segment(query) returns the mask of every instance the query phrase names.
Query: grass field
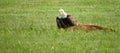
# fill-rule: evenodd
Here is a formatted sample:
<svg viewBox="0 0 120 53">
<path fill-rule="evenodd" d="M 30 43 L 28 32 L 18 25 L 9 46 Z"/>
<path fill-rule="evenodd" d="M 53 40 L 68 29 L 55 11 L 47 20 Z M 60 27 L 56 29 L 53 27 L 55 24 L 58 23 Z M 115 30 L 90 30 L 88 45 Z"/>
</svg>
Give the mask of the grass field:
<svg viewBox="0 0 120 53">
<path fill-rule="evenodd" d="M 0 0 L 0 53 L 120 53 L 120 0 Z M 83 24 L 87 24 L 98 25 L 106 27 L 115 29 L 116 31 L 117 32 L 105 31 L 94 31 L 86 32 L 81 30 L 71 31 L 58 30 L 56 25 L 56 21 L 55 20 L 58 13 L 58 9 L 63 8 L 67 13 L 72 15 L 73 16 L 74 16 L 78 23 Z"/>
</svg>

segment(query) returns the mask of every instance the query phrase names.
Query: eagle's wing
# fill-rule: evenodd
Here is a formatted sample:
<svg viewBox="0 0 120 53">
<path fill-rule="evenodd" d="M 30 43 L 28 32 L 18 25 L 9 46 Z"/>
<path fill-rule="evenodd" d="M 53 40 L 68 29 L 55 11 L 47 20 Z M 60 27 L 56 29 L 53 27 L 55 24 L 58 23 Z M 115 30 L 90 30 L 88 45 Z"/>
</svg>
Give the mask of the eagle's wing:
<svg viewBox="0 0 120 53">
<path fill-rule="evenodd" d="M 65 28 L 76 25 L 77 24 L 75 19 L 70 15 L 68 15 L 67 18 L 60 18 L 56 17 L 57 26 L 60 30 L 60 28 Z"/>
<path fill-rule="evenodd" d="M 56 18 L 57 26 L 60 30 L 61 26 L 61 23 L 59 18 L 57 16 Z"/>
<path fill-rule="evenodd" d="M 70 15 L 68 17 L 75 26 L 77 23 L 76 19 Z"/>
<path fill-rule="evenodd" d="M 66 28 L 67 27 L 66 24 L 66 20 L 61 18 L 56 17 L 58 18 L 56 18 L 57 26 L 59 29 L 62 28 Z"/>
</svg>

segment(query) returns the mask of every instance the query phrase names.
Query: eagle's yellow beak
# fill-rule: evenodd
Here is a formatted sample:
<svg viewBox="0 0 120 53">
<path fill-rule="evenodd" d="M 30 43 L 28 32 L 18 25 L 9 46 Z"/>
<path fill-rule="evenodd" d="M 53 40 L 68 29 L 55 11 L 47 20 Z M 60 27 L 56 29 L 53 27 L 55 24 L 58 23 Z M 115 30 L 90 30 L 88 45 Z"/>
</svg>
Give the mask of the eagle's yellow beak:
<svg viewBox="0 0 120 53">
<path fill-rule="evenodd" d="M 60 16 L 64 15 L 62 14 L 64 13 L 60 12 Z"/>
</svg>

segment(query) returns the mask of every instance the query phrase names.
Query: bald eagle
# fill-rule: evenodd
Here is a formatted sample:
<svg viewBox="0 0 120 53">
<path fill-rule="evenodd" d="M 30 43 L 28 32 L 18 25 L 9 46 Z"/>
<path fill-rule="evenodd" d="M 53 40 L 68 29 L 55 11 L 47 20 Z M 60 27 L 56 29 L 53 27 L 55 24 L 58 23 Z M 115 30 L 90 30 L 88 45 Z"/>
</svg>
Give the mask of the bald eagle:
<svg viewBox="0 0 120 53">
<path fill-rule="evenodd" d="M 60 28 L 64 28 L 64 29 L 69 27 L 72 26 L 76 25 L 76 21 L 72 16 L 67 14 L 63 9 L 60 9 L 58 12 L 58 16 L 56 18 L 57 26 L 60 30 Z"/>
</svg>

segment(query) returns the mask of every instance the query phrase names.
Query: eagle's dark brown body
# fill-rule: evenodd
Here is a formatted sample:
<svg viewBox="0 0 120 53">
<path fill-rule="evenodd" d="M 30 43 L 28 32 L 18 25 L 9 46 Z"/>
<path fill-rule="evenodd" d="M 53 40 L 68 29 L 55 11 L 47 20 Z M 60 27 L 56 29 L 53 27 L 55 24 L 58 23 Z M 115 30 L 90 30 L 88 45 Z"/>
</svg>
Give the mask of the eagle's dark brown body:
<svg viewBox="0 0 120 53">
<path fill-rule="evenodd" d="M 59 29 L 62 28 L 67 28 L 71 26 L 74 26 L 76 21 L 75 20 L 71 15 L 67 15 L 67 18 L 57 18 L 59 17 L 56 18 L 57 26 Z"/>
</svg>

